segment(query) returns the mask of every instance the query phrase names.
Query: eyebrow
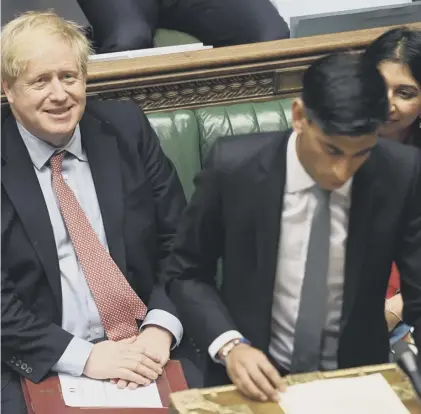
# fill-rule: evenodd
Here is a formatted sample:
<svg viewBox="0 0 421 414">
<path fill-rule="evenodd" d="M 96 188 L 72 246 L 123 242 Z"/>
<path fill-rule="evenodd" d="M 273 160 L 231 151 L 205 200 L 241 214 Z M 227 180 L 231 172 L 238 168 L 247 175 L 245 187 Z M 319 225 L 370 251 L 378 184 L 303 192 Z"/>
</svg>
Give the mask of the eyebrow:
<svg viewBox="0 0 421 414">
<path fill-rule="evenodd" d="M 394 87 L 397 89 L 401 88 L 402 89 L 410 89 L 414 90 L 418 92 L 420 91 L 418 87 L 416 85 L 412 84 L 399 84 Z"/>
<path fill-rule="evenodd" d="M 372 146 L 359 151 L 352 155 L 352 157 L 358 157 L 366 154 L 372 151 L 376 146 L 376 144 Z M 326 143 L 327 146 L 332 149 L 338 152 L 339 154 L 344 155 L 344 152 L 339 148 L 332 144 L 328 143 Z"/>
</svg>

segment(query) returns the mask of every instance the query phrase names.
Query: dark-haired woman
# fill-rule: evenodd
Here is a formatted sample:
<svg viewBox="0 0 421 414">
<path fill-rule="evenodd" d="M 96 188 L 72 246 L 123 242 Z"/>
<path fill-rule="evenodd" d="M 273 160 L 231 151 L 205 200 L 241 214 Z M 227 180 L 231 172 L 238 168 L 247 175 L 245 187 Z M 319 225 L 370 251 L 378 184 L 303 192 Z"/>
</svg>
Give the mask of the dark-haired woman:
<svg viewBox="0 0 421 414">
<path fill-rule="evenodd" d="M 375 65 L 383 76 L 387 85 L 390 106 L 389 119 L 379 132 L 379 136 L 401 142 L 405 144 L 412 145 L 421 149 L 421 31 L 413 30 L 403 27 L 388 31 L 374 41 L 367 49 L 364 55 L 366 62 Z M 402 314 L 403 304 L 400 292 L 400 279 L 398 269 L 394 263 L 392 270 L 385 305 L 386 320 L 391 334 L 391 344 L 404 337 L 409 333 L 409 327 L 402 322 Z"/>
</svg>

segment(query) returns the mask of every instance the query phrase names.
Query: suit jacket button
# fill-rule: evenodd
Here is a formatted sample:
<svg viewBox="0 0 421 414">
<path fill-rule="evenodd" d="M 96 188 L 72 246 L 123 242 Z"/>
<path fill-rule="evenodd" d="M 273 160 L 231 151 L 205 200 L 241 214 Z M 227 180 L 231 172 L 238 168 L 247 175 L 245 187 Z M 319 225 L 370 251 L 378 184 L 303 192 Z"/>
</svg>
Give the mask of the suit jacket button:
<svg viewBox="0 0 421 414">
<path fill-rule="evenodd" d="M 24 370 L 28 369 L 27 368 L 27 364 L 25 363 L 24 363 L 21 365 L 21 369 Z"/>
<path fill-rule="evenodd" d="M 29 367 L 26 369 L 26 373 L 30 374 L 31 372 L 32 374 L 32 370 L 33 371 L 31 367 Z"/>
<path fill-rule="evenodd" d="M 17 360 L 15 364 L 16 367 L 20 367 L 22 363 L 22 361 L 21 360 Z"/>
<path fill-rule="evenodd" d="M 16 361 L 16 357 L 13 356 L 10 361 L 10 363 L 14 364 Z"/>
</svg>

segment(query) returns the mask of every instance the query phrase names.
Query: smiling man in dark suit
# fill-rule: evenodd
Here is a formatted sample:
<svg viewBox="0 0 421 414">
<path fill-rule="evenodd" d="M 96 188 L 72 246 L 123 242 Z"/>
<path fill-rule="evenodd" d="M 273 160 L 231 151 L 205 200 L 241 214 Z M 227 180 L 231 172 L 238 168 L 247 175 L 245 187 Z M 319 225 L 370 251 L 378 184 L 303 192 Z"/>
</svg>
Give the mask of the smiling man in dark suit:
<svg viewBox="0 0 421 414">
<path fill-rule="evenodd" d="M 6 25 L 2 32 L 2 82 L 10 107 L 2 116 L 2 240 L 2 412 L 6 414 L 26 413 L 20 387 L 21 375 L 37 383 L 52 371 L 103 379 L 120 379 L 118 386 L 134 388 L 157 378 L 170 356 L 170 350 L 181 342 L 183 329 L 173 306 L 163 290 L 155 282 L 172 245 L 175 228 L 186 202 L 174 167 L 162 152 L 158 139 L 144 115 L 133 102 L 86 102 L 86 83 L 89 43 L 76 26 L 51 13 L 26 13 Z M 196 386 L 200 377 L 193 364 L 181 358 L 188 379 Z"/>
<path fill-rule="evenodd" d="M 401 272 L 405 321 L 414 326 L 417 343 L 421 345 L 421 158 L 419 150 L 376 138 L 376 129 L 387 119 L 388 111 L 386 88 L 377 68 L 363 65 L 357 55 L 337 54 L 325 57 L 312 64 L 304 74 L 302 96 L 294 102 L 292 109 L 293 131 L 264 133 L 222 138 L 215 143 L 205 167 L 196 180 L 196 190 L 181 222 L 166 272 L 168 291 L 196 342 L 210 353 L 204 382 L 209 385 L 226 383 L 230 380 L 249 396 L 263 400 L 279 398 L 277 390 L 283 386 L 281 376 L 290 372 L 307 372 L 382 363 L 388 361 L 389 351 L 388 332 L 384 314 L 384 298 L 392 262 L 396 262 Z M 222 257 L 223 279 L 219 290 L 215 285 L 216 262 Z"/>
</svg>

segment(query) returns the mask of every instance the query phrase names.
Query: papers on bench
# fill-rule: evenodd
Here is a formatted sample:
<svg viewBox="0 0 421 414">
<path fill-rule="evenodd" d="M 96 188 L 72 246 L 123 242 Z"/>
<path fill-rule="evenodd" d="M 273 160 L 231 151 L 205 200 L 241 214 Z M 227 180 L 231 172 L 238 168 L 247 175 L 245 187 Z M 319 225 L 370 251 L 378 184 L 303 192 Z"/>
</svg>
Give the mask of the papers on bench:
<svg viewBox="0 0 421 414">
<path fill-rule="evenodd" d="M 212 46 L 204 46 L 203 43 L 192 43 L 194 44 L 189 44 L 170 46 L 153 48 L 136 50 L 108 53 L 92 55 L 88 59 L 93 62 L 127 59 L 141 57 L 161 55 L 195 51 L 199 50 L 203 50 L 212 48 Z"/>
<path fill-rule="evenodd" d="M 162 404 L 156 382 L 146 387 L 139 387 L 135 390 L 121 390 L 115 385 L 107 381 L 94 380 L 86 377 L 75 377 L 65 374 L 59 374 L 60 383 L 64 402 L 66 406 L 75 407 L 96 407 L 141 408 L 162 408 Z"/>
<path fill-rule="evenodd" d="M 372 414 L 376 413 L 387 414 L 410 414 L 388 383 L 381 374 L 373 374 L 373 375 L 351 378 L 345 378 L 318 380 L 312 382 L 290 386 L 285 393 L 281 393 L 281 400 L 280 404 L 286 414 L 299 414 L 313 412 L 328 414 Z"/>
<path fill-rule="evenodd" d="M 324 13 L 342 12 L 346 10 L 352 10 L 401 4 L 409 4 L 413 0 L 344 0 L 340 1 L 334 0 L 320 0 L 316 1 L 312 0 L 302 0 L 298 1 L 294 0 L 271 0 L 289 26 L 291 17 L 306 15 L 314 15 Z"/>
</svg>

